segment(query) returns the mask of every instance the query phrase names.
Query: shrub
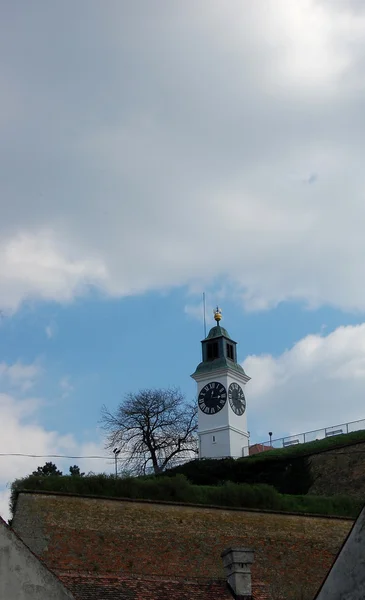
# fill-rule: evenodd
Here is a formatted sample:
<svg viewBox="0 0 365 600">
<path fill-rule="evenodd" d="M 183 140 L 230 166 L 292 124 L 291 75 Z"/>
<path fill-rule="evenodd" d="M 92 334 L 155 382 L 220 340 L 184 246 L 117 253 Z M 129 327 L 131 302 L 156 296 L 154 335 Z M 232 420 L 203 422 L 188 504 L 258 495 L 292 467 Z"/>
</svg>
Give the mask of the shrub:
<svg viewBox="0 0 365 600">
<path fill-rule="evenodd" d="M 193 484 L 202 485 L 217 485 L 227 480 L 238 483 L 259 484 L 265 484 L 273 486 L 281 493 L 298 495 L 307 494 L 313 483 L 310 466 L 310 457 L 314 454 L 363 442 L 365 441 L 365 431 L 358 431 L 347 434 L 343 434 L 304 444 L 300 444 L 282 449 L 275 449 L 252 456 L 235 460 L 231 458 L 218 460 L 210 459 L 194 460 L 162 473 L 160 477 L 173 476 L 183 473 Z"/>
<path fill-rule="evenodd" d="M 11 488 L 11 508 L 13 512 L 17 496 L 20 490 L 25 490 L 59 492 L 66 492 L 78 495 L 89 495 L 161 501 L 168 501 L 242 508 L 248 508 L 344 516 L 356 517 L 361 507 L 360 502 L 347 497 L 335 496 L 328 498 L 324 497 L 280 494 L 274 487 L 266 484 L 253 485 L 226 481 L 220 485 L 210 486 L 201 486 L 190 483 L 184 475 L 179 474 L 174 477 L 116 478 L 111 475 L 101 474 L 82 477 L 69 476 L 28 477 L 14 481 Z"/>
<path fill-rule="evenodd" d="M 163 478 L 183 474 L 195 485 L 218 485 L 228 480 L 235 483 L 262 484 L 273 486 L 281 493 L 300 494 L 306 494 L 312 484 L 309 462 L 306 457 L 300 456 L 289 460 L 285 457 L 269 461 L 263 461 L 258 463 L 247 458 L 238 460 L 230 459 L 212 460 L 214 459 L 195 460 L 165 472 L 158 477 Z"/>
</svg>

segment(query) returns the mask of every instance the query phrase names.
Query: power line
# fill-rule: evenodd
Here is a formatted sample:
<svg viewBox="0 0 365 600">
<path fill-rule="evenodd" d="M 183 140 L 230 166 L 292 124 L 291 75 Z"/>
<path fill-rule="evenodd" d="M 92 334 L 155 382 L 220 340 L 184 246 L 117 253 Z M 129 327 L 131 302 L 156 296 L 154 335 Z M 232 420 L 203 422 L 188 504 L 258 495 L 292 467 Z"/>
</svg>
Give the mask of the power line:
<svg viewBox="0 0 365 600">
<path fill-rule="evenodd" d="M 114 460 L 114 457 L 110 456 L 100 456 L 96 455 L 84 456 L 74 456 L 54 454 L 42 455 L 33 454 L 19 453 L 0 453 L 0 457 L 7 457 L 14 456 L 36 458 L 54 458 L 77 459 L 95 459 Z"/>
<path fill-rule="evenodd" d="M 17 457 L 40 458 L 50 458 L 73 459 L 88 459 L 115 460 L 114 456 L 88 455 L 83 456 L 81 455 L 77 456 L 54 454 L 40 455 L 36 454 L 18 453 L 0 453 L 0 457 Z M 328 451 L 324 450 L 319 452 L 315 452 L 308 454 L 298 454 L 291 456 L 286 457 L 291 460 L 298 458 L 315 456 L 319 454 L 334 455 L 365 454 L 365 450 L 348 450 L 339 452 L 335 450 Z M 128 452 L 124 453 L 129 456 Z M 227 457 L 220 457 L 223 458 L 229 458 Z"/>
</svg>

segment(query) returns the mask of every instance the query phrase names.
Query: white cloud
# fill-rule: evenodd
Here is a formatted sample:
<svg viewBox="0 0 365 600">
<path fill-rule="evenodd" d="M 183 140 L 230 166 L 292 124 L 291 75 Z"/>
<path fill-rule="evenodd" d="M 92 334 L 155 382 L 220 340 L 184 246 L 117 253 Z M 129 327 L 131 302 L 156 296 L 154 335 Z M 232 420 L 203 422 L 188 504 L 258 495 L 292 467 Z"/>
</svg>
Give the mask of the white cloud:
<svg viewBox="0 0 365 600">
<path fill-rule="evenodd" d="M 62 394 L 62 398 L 67 398 L 74 390 L 74 386 L 71 382 L 69 376 L 66 376 L 62 377 L 59 383 L 59 385 L 61 389 Z"/>
<path fill-rule="evenodd" d="M 217 306 L 221 307 L 227 297 L 232 297 L 234 291 L 228 281 L 223 283 L 215 282 L 214 289 L 214 293 L 210 287 L 208 290 L 202 285 L 202 282 L 195 282 L 189 287 L 187 295 L 190 301 L 184 306 L 184 313 L 191 319 L 198 320 L 203 326 L 204 320 L 204 311 L 205 313 L 205 321 L 207 330 L 214 325 L 215 325 L 214 316 Z M 205 302 L 204 302 L 202 289 L 204 290 L 205 298 Z M 200 300 L 197 301 L 197 296 L 200 296 Z M 204 309 L 204 303 L 205 305 L 205 312 Z"/>
<path fill-rule="evenodd" d="M 34 385 L 42 370 L 39 364 L 34 363 L 32 364 L 24 364 L 20 362 L 9 365 L 3 362 L 0 365 L 0 384 L 6 384 L 12 387 L 19 388 L 24 391 L 28 390 Z"/>
<path fill-rule="evenodd" d="M 218 289 L 214 295 L 215 303 L 214 305 L 213 299 L 213 295 L 206 295 L 205 306 L 205 311 L 203 300 L 199 302 L 191 302 L 187 303 L 184 307 L 184 313 L 189 317 L 202 323 L 204 323 L 204 311 L 205 313 L 205 322 L 207 327 L 213 326 L 214 322 L 214 315 L 215 309 L 217 305 L 217 301 L 222 299 L 222 294 Z M 192 290 L 189 295 L 196 296 Z"/>
<path fill-rule="evenodd" d="M 71 253 L 62 248 L 62 244 L 58 244 L 54 232 L 41 230 L 34 233 L 22 233 L 4 241 L 0 247 L 0 278 L 2 293 L 2 306 L 7 309 L 16 309 L 23 299 L 25 290 L 28 297 L 40 297 L 47 300 L 57 300 L 61 302 L 67 302 L 77 295 L 87 292 L 88 288 L 104 279 L 106 275 L 105 268 L 100 261 L 87 258 L 74 257 Z"/>
<path fill-rule="evenodd" d="M 56 336 L 58 329 L 58 328 L 55 322 L 50 322 L 45 328 L 45 332 L 48 339 L 52 339 Z"/>
<path fill-rule="evenodd" d="M 113 467 L 112 461 L 95 459 L 73 459 L 47 458 L 42 456 L 56 454 L 72 456 L 88 456 L 93 455 L 104 456 L 105 452 L 99 433 L 95 432 L 93 441 L 79 442 L 72 434 L 61 434 L 56 431 L 49 431 L 41 423 L 41 418 L 45 403 L 39 398 L 30 397 L 20 398 L 16 391 L 12 393 L 0 390 L 0 513 L 3 518 L 8 518 L 9 485 L 14 479 L 25 476 L 47 461 L 52 461 L 67 474 L 70 465 L 78 464 L 83 472 L 93 471 L 97 472 L 110 471 Z M 24 383 L 30 376 L 35 374 L 33 365 L 8 365 L 1 364 L 3 373 L 11 374 L 22 389 Z M 65 378 L 60 385 L 69 391 L 71 384 Z M 41 457 L 11 456 L 13 454 L 19 454 L 40 455 Z M 6 389 L 8 382 L 0 380 L 2 390 Z"/>
<path fill-rule="evenodd" d="M 247 386 L 247 394 L 249 427 L 255 430 L 255 436 L 259 439 L 267 439 L 269 430 L 273 430 L 273 438 L 292 433 L 298 433 L 347 422 L 365 419 L 364 399 L 365 381 L 365 323 L 357 326 L 340 327 L 328 335 L 308 335 L 282 354 L 276 357 L 271 355 L 249 356 L 243 363 L 245 371 L 252 379 Z"/>
<path fill-rule="evenodd" d="M 186 304 L 184 308 L 184 310 L 185 314 L 194 319 L 199 321 L 203 324 L 204 316 L 204 311 L 202 303 L 197 303 L 199 304 Z"/>
<path fill-rule="evenodd" d="M 6 522 L 10 518 L 9 501 L 10 496 L 9 489 L 3 489 L 5 490 L 0 490 L 0 515 Z"/>
<path fill-rule="evenodd" d="M 67 302 L 95 287 L 110 295 L 126 295 L 173 286 L 226 281 L 249 309 L 267 309 L 284 300 L 305 300 L 311 307 L 327 303 L 349 310 L 365 309 L 365 291 L 362 280 L 365 241 L 362 224 L 365 218 L 363 164 L 364 144 L 362 90 L 365 79 L 365 8 L 361 3 L 308 0 L 268 0 L 264 3 L 234 0 L 227 5 L 219 0 L 202 0 L 199 12 L 192 0 L 179 4 L 162 1 L 152 14 L 150 3 L 89 4 L 87 34 L 70 25 L 67 9 L 61 4 L 46 11 L 24 7 L 22 15 L 9 3 L 0 33 L 0 51 L 5 58 L 6 92 L 0 102 L 5 115 L 0 145 L 3 169 L 0 191 L 5 207 L 0 224 L 0 303 L 11 312 L 29 297 Z M 76 8 L 75 23 L 82 17 L 82 6 Z M 93 40 L 92 48 L 81 35 Z"/>
<path fill-rule="evenodd" d="M 353 12 L 350 5 L 332 6 L 327 2 L 315 2 L 311 0 L 306 0 L 295 3 L 286 0 L 283 2 L 269 3 L 268 17 L 265 23 L 270 41 L 275 43 L 274 53 L 277 67 L 274 71 L 275 76 L 281 75 L 282 84 L 286 87 L 290 81 L 294 91 L 305 93 L 314 88 L 319 89 L 321 94 L 331 95 L 334 91 L 333 84 L 337 84 L 339 78 L 346 74 L 346 70 L 351 66 L 352 59 L 351 50 L 346 42 L 350 36 L 359 43 L 364 30 L 364 16 Z"/>
</svg>

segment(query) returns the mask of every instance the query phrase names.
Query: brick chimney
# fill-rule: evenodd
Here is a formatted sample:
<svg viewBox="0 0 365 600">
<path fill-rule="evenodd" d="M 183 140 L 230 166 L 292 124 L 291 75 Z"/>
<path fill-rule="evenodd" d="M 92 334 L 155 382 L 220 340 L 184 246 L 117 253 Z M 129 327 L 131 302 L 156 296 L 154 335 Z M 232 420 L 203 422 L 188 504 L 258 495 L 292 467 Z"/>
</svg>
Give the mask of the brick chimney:
<svg viewBox="0 0 365 600">
<path fill-rule="evenodd" d="M 228 583 L 236 599 L 237 600 L 252 600 L 251 566 L 254 560 L 254 551 L 249 548 L 240 547 L 236 548 L 227 548 L 221 555 L 224 568 Z"/>
</svg>

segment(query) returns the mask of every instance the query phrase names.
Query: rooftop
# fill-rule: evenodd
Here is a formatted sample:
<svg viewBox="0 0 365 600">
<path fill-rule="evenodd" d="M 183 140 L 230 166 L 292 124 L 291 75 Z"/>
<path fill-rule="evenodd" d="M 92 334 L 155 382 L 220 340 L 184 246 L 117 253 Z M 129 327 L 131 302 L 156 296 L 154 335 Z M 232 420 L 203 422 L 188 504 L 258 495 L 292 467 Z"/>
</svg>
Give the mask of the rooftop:
<svg viewBox="0 0 365 600">
<path fill-rule="evenodd" d="M 91 574 L 82 575 L 71 573 L 65 574 L 61 578 L 63 582 L 76 598 L 82 600 L 118 600 L 122 599 L 143 600 L 147 597 L 146 590 L 148 590 L 148 597 L 154 600 L 164 600 L 171 598 L 182 600 L 232 600 L 232 595 L 225 580 L 205 580 L 144 576 L 122 575 L 117 577 Z M 259 584 L 253 587 L 253 600 L 270 600 L 262 586 Z"/>
<path fill-rule="evenodd" d="M 217 324 L 217 325 L 211 328 L 209 332 L 207 337 L 204 339 L 210 339 L 219 337 L 223 336 L 229 339 L 231 339 L 226 329 Z"/>
<path fill-rule="evenodd" d="M 91 498 L 58 494 L 19 493 L 13 523 L 14 529 L 32 549 L 73 591 L 88 572 L 89 583 L 82 587 L 84 595 L 74 595 L 82 600 L 117 598 L 108 588 L 123 587 L 126 591 L 125 598 L 140 599 L 141 580 L 156 581 L 156 596 L 150 596 L 157 600 L 167 597 L 169 585 L 175 580 L 179 594 L 174 597 L 206 598 L 224 600 L 228 597 L 223 582 L 224 574 L 220 554 L 226 547 L 247 546 L 255 549 L 255 561 L 252 568 L 257 600 L 266 597 L 257 593 L 279 593 L 289 600 L 293 591 L 308 590 L 314 596 L 352 525 L 352 520 L 279 514 L 151 502 Z M 104 589 L 100 595 L 95 595 L 100 588 Z M 207 596 L 202 595 L 205 588 Z"/>
<path fill-rule="evenodd" d="M 208 361 L 203 361 L 198 365 L 194 374 L 197 374 L 202 372 L 206 372 L 215 371 L 221 368 L 228 368 L 232 369 L 238 373 L 242 375 L 246 375 L 246 374 L 243 368 L 240 364 L 233 361 L 225 357 L 221 357 L 214 360 Z"/>
</svg>

